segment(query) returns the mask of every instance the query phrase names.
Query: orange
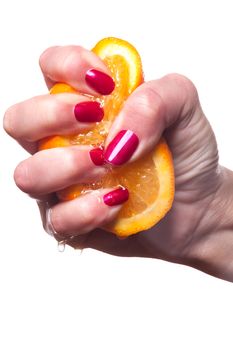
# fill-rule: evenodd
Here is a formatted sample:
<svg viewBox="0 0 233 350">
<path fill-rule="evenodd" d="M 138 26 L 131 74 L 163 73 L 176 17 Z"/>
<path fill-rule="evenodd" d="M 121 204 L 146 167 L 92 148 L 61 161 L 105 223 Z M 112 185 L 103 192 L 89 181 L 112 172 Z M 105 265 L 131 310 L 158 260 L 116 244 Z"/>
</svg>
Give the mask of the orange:
<svg viewBox="0 0 233 350">
<path fill-rule="evenodd" d="M 170 151 L 165 140 L 162 138 L 153 151 L 142 159 L 120 167 L 114 168 L 109 167 L 109 171 L 105 177 L 99 181 L 89 184 L 74 185 L 58 192 L 58 196 L 60 200 L 71 200 L 81 195 L 91 189 L 95 189 L 120 186 L 126 187 L 129 191 L 130 195 L 129 199 L 123 206 L 115 220 L 103 229 L 114 233 L 119 236 L 128 236 L 150 228 L 162 219 L 171 208 L 174 196 L 174 172 L 172 159 Z M 72 145 L 87 144 L 94 147 L 103 145 L 112 122 L 119 112 L 128 96 L 143 82 L 143 76 L 141 60 L 139 54 L 133 46 L 124 40 L 110 37 L 102 40 L 91 50 L 98 55 L 106 64 L 110 70 L 116 86 L 111 95 L 102 97 L 98 99 L 103 104 L 105 113 L 104 119 L 95 125 L 94 129 L 85 133 L 76 135 L 60 135 L 49 137 L 41 141 L 39 148 L 44 149 L 56 147 L 64 147 Z M 63 83 L 58 83 L 53 86 L 50 92 L 52 94 L 65 92 L 78 93 L 75 89 Z"/>
</svg>

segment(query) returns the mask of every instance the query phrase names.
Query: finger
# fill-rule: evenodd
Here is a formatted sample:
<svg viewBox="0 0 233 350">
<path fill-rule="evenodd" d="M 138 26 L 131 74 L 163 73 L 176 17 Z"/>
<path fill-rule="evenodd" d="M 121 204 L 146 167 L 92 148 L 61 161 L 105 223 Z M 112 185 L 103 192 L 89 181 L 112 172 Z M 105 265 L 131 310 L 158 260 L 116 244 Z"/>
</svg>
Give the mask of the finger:
<svg viewBox="0 0 233 350">
<path fill-rule="evenodd" d="M 110 72 L 106 66 L 100 58 L 92 52 L 79 46 L 56 46 L 48 49 L 40 56 L 40 66 L 49 88 L 56 82 L 64 82 L 84 93 L 98 95 L 98 94 L 107 95 L 111 93 L 115 86 L 114 82 L 110 75 Z"/>
<path fill-rule="evenodd" d="M 96 166 L 101 158 L 102 149 L 92 149 L 87 146 L 70 146 L 72 147 L 57 148 L 41 151 L 20 163 L 15 170 L 14 177 L 16 184 L 21 190 L 29 194 L 33 197 L 38 198 L 45 194 L 54 192 L 60 190 L 69 186 L 69 185 L 81 183 L 88 183 L 101 177 L 103 177 L 106 171 L 104 167 Z"/>
<path fill-rule="evenodd" d="M 59 203 L 52 208 L 50 215 L 51 224 L 54 230 L 59 237 L 64 237 L 76 236 L 87 233 L 112 221 L 116 216 L 121 208 L 123 203 L 128 200 L 129 194 L 127 190 L 128 189 L 119 188 L 115 189 L 103 189 L 90 192 L 71 201 Z"/>
<path fill-rule="evenodd" d="M 59 94 L 57 95 L 46 95 L 35 97 L 23 102 L 17 104 L 9 108 L 6 112 L 4 118 L 4 127 L 8 134 L 20 142 L 24 141 L 24 147 L 26 142 L 33 143 L 47 136 L 59 134 L 63 134 L 80 133 L 93 127 L 95 122 L 100 122 L 104 115 L 103 107 L 96 101 L 92 101 L 87 97 L 74 94 Z"/>
<path fill-rule="evenodd" d="M 121 165 L 128 161 L 133 161 L 152 150 L 165 130 L 175 124 L 176 131 L 182 128 L 182 125 L 187 125 L 192 118 L 196 120 L 199 118 L 201 111 L 197 93 L 193 84 L 185 77 L 175 74 L 171 74 L 161 79 L 149 82 L 142 85 L 129 97 L 119 115 L 114 122 L 109 133 L 106 144 L 105 158 L 110 163 L 114 165 Z"/>
</svg>

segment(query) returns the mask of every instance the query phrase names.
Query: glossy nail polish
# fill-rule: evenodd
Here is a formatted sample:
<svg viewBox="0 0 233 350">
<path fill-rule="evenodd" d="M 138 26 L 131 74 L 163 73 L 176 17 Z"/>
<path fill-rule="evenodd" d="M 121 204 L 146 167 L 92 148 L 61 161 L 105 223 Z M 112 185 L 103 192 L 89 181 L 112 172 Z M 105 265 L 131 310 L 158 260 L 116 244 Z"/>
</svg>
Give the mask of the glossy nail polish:
<svg viewBox="0 0 233 350">
<path fill-rule="evenodd" d="M 113 206 L 122 204 L 123 203 L 128 200 L 129 196 L 129 193 L 127 189 L 125 188 L 119 188 L 117 189 L 112 191 L 108 193 L 103 196 L 104 203 L 109 206 Z"/>
<path fill-rule="evenodd" d="M 104 154 L 105 160 L 109 163 L 113 164 L 114 165 L 121 165 L 125 163 L 130 159 L 137 147 L 139 143 L 139 140 L 136 134 L 129 130 L 121 130 L 110 143 L 107 148 Z"/>
<path fill-rule="evenodd" d="M 108 75 L 98 70 L 94 69 L 91 69 L 86 72 L 85 80 L 89 87 L 90 87 L 97 92 L 102 95 L 109 95 L 114 90 L 115 86 L 115 84 L 112 78 Z"/>
<path fill-rule="evenodd" d="M 104 114 L 104 110 L 103 109 L 99 103 L 95 101 L 85 101 L 87 102 L 82 102 L 77 104 L 74 108 L 74 114 L 77 121 L 87 123 L 100 122 L 103 118 Z"/>
<path fill-rule="evenodd" d="M 89 154 L 92 161 L 95 165 L 100 166 L 104 164 L 105 162 L 104 156 L 104 152 L 102 148 L 98 147 L 100 148 L 95 148 L 90 151 Z"/>
</svg>

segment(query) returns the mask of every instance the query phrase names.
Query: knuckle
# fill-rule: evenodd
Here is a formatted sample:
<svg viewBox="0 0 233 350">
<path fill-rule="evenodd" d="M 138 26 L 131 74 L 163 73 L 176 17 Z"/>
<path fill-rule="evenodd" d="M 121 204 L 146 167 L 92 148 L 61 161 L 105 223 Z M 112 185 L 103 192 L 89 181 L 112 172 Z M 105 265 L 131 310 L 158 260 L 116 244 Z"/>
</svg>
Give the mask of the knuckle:
<svg viewBox="0 0 233 350">
<path fill-rule="evenodd" d="M 142 115 L 146 116 L 146 119 L 154 119 L 155 116 L 162 116 L 165 109 L 165 105 L 163 100 L 159 93 L 156 90 L 150 83 L 145 83 L 135 92 L 133 103 L 128 107 L 132 110 L 130 112 L 140 116 Z"/>
<path fill-rule="evenodd" d="M 155 112 L 159 112 L 164 110 L 165 106 L 165 105 L 162 98 L 159 93 L 148 84 L 148 87 L 146 84 L 144 93 L 142 93 L 141 98 L 143 102 L 144 100 L 144 104 L 147 108 L 148 109 L 152 109 L 154 113 Z"/>
<path fill-rule="evenodd" d="M 90 161 L 89 150 L 90 150 L 89 145 L 87 149 L 86 146 L 82 147 L 78 146 L 71 146 L 65 148 L 66 154 L 66 169 L 70 169 L 67 172 L 70 181 L 78 182 L 79 183 L 83 181 L 84 183 L 89 182 L 93 180 L 99 180 L 102 175 L 103 177 L 106 173 L 106 169 L 101 167 L 96 167 L 92 161 Z"/>
<path fill-rule="evenodd" d="M 42 118 L 44 127 L 46 127 L 47 131 L 53 130 L 55 125 L 56 125 L 56 117 L 60 115 L 61 111 L 61 106 L 60 106 L 55 98 L 52 98 L 48 101 L 44 101 L 45 107 L 44 105 Z M 38 106 L 38 108 L 40 107 L 41 109 L 41 106 Z M 50 97 L 52 96 L 47 96 Z"/>
<path fill-rule="evenodd" d="M 192 98 L 196 98 L 197 96 L 197 91 L 196 87 L 192 81 L 187 77 L 181 74 L 175 73 L 171 73 L 166 76 L 167 79 L 176 84 L 177 84 L 182 87 L 187 94 L 189 96 Z"/>
<path fill-rule="evenodd" d="M 63 101 L 59 98 L 61 96 L 52 95 L 49 97 L 54 97 L 51 102 L 51 106 L 49 111 L 48 120 L 48 124 L 52 129 L 52 131 L 56 130 L 54 129 L 69 128 L 74 125 L 74 123 L 75 119 L 69 118 L 68 116 L 72 115 L 73 109 L 73 105 Z"/>
<path fill-rule="evenodd" d="M 18 188 L 20 188 L 23 192 L 30 193 L 33 187 L 33 182 L 31 176 L 30 178 L 30 173 L 27 165 L 24 160 L 23 162 L 19 163 L 14 172 L 14 180 Z"/>
<path fill-rule="evenodd" d="M 71 76 L 75 70 L 76 71 L 77 71 L 83 56 L 83 51 L 84 49 L 80 46 L 66 46 L 64 54 L 63 59 L 61 63 L 60 68 L 61 69 L 64 76 Z"/>
<path fill-rule="evenodd" d="M 89 200 L 90 201 L 84 201 L 83 199 L 81 208 L 82 216 L 83 216 L 82 220 L 83 225 L 88 226 L 95 226 L 95 224 L 97 220 L 96 209 L 96 204 Z"/>
<path fill-rule="evenodd" d="M 67 169 L 71 169 L 75 167 L 76 167 L 79 162 L 79 156 L 77 151 L 76 153 L 76 148 L 74 147 L 70 147 L 66 149 L 64 149 L 66 160 L 66 165 Z"/>
<path fill-rule="evenodd" d="M 49 60 L 50 55 L 54 49 L 55 49 L 59 46 L 53 46 L 48 48 L 43 51 L 39 58 L 39 64 L 42 70 L 44 70 L 44 68 L 46 65 L 48 58 Z"/>
<path fill-rule="evenodd" d="M 77 147 L 76 146 L 72 147 L 73 146 L 60 150 L 63 154 L 61 155 L 61 159 L 63 159 L 65 165 L 67 177 L 67 180 L 72 181 L 77 181 L 80 175 L 80 172 L 85 173 L 87 170 L 85 166 L 86 165 L 82 163 L 80 159 L 80 152 L 77 151 Z"/>
<path fill-rule="evenodd" d="M 33 111 L 34 110 L 38 117 L 37 124 L 37 131 L 38 127 L 42 133 L 49 134 L 54 133 L 54 130 L 60 129 L 63 125 L 62 121 L 65 120 L 69 121 L 69 118 L 67 118 L 68 113 L 66 104 L 58 100 L 55 95 L 49 95 L 42 99 L 40 98 L 34 101 Z M 27 141 L 33 142 L 37 140 L 37 133 L 35 129 L 35 132 L 30 135 L 24 135 L 27 137 Z"/>
<path fill-rule="evenodd" d="M 11 106 L 11 107 L 7 109 L 4 115 L 3 120 L 3 127 L 7 134 L 8 134 L 12 137 L 15 137 L 16 135 L 16 131 L 14 127 L 14 113 L 15 109 L 14 106 Z"/>
<path fill-rule="evenodd" d="M 81 207 L 82 217 L 83 215 L 82 222 L 83 226 L 87 227 L 92 229 L 101 225 L 105 219 L 106 214 L 103 208 L 100 204 L 100 200 L 99 195 L 93 192 L 88 196 L 88 200 L 83 199 Z"/>
<path fill-rule="evenodd" d="M 182 105 L 182 111 L 183 117 L 182 119 L 185 126 L 192 118 L 194 114 L 194 113 L 200 106 L 199 98 L 198 93 L 196 87 L 192 81 L 190 79 L 183 75 L 175 73 L 173 73 L 166 76 L 165 79 L 168 79 L 170 83 L 174 90 L 179 90 L 182 95 L 183 104 Z M 181 128 L 181 123 L 180 126 Z"/>
<path fill-rule="evenodd" d="M 148 107 L 149 106 L 154 103 L 154 100 L 158 98 L 159 95 L 158 94 L 155 90 L 148 85 L 145 85 L 143 90 L 138 94 L 138 99 L 141 104 Z"/>
</svg>

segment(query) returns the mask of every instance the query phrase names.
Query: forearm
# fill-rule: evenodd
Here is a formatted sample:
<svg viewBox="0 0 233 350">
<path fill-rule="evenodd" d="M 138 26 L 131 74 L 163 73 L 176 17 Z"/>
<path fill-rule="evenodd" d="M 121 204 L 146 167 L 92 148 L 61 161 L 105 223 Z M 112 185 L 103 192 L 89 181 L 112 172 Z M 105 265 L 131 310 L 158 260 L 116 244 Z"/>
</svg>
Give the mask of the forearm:
<svg viewBox="0 0 233 350">
<path fill-rule="evenodd" d="M 189 248 L 189 251 L 186 257 L 187 259 L 187 264 L 214 276 L 233 282 L 233 172 L 225 168 L 221 168 L 221 185 L 214 196 L 206 213 L 198 233 L 198 237 Z"/>
</svg>

